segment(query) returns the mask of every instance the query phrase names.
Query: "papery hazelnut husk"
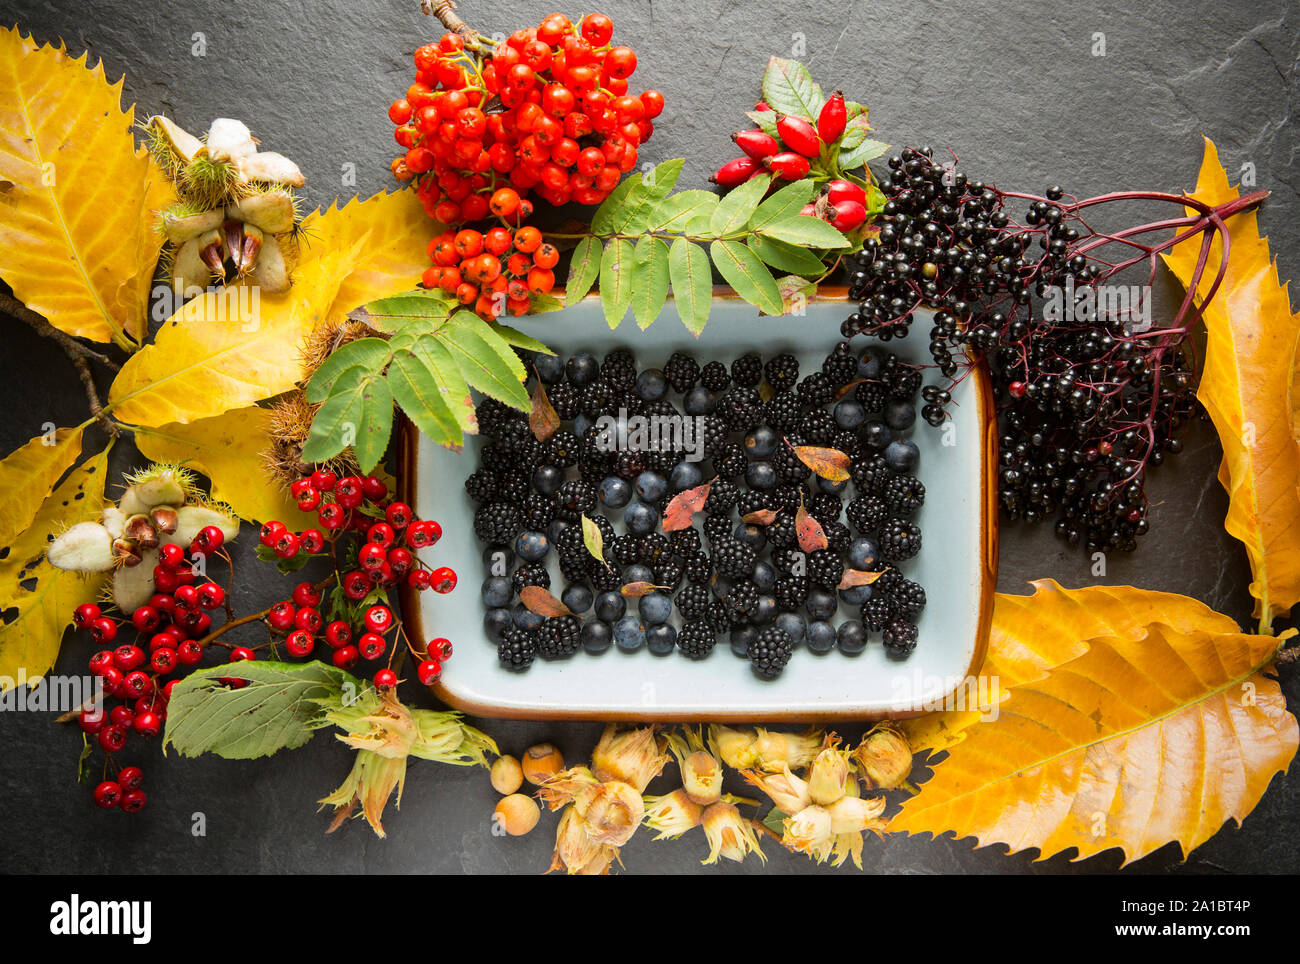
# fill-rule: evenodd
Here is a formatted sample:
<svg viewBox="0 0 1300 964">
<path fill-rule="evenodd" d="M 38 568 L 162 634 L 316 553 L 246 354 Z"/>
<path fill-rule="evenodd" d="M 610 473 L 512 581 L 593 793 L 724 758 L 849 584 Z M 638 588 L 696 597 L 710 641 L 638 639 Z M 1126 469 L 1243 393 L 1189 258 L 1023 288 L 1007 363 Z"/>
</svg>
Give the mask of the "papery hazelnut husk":
<svg viewBox="0 0 1300 964">
<path fill-rule="evenodd" d="M 654 777 L 662 771 L 669 758 L 660 745 L 653 726 L 622 730 L 615 724 L 609 724 L 605 729 L 593 753 L 591 771 L 601 782 L 616 781 L 631 785 L 639 795 Z"/>
<path fill-rule="evenodd" d="M 756 734 L 752 729 L 740 729 L 714 724 L 709 727 L 710 743 L 715 753 L 726 765 L 736 769 L 742 769 L 755 766 L 760 762 L 755 748 Z"/>
<path fill-rule="evenodd" d="M 798 734 L 769 731 L 758 728 L 754 748 L 758 758 L 758 764 L 764 769 L 778 773 L 784 764 L 794 770 L 798 770 L 810 765 L 824 745 L 825 737 L 821 731 L 811 730 Z"/>
<path fill-rule="evenodd" d="M 837 801 L 845 795 L 850 772 L 849 765 L 844 752 L 829 747 L 822 750 L 813 761 L 808 780 L 809 796 L 812 802 L 821 806 L 827 806 Z"/>
<path fill-rule="evenodd" d="M 812 803 L 808 784 L 792 772 L 788 766 L 784 766 L 781 773 L 771 774 L 755 769 L 742 770 L 741 774 L 747 782 L 759 789 L 769 797 L 777 808 L 787 814 L 797 813 Z"/>
<path fill-rule="evenodd" d="M 571 874 L 575 874 L 599 857 L 602 851 L 601 846 L 593 840 L 587 831 L 585 822 L 573 807 L 569 806 L 564 811 L 557 826 L 556 843 L 551 869 L 562 869 Z"/>
<path fill-rule="evenodd" d="M 581 811 L 588 833 L 595 842 L 618 847 L 626 843 L 636 831 L 644 816 L 644 803 L 640 792 L 628 784 L 618 781 L 605 781 L 584 792 L 581 799 L 575 802 L 575 806 Z"/>
<path fill-rule="evenodd" d="M 859 832 L 870 829 L 878 829 L 883 825 L 878 819 L 885 810 L 886 804 L 884 797 L 864 798 L 845 796 L 825 808 L 831 817 L 831 832 L 837 834 Z"/>
<path fill-rule="evenodd" d="M 825 860 L 829 855 L 834 844 L 834 835 L 832 831 L 832 816 L 828 810 L 815 804 L 785 819 L 783 841 L 785 845 L 796 851 L 808 854 L 820 862 Z"/>
<path fill-rule="evenodd" d="M 855 763 L 871 788 L 890 789 L 900 786 L 912 772 L 912 752 L 904 736 L 894 727 L 888 724 L 879 724 L 866 734 L 852 755 Z"/>
<path fill-rule="evenodd" d="M 766 859 L 760 848 L 757 837 L 750 822 L 742 817 L 735 805 L 724 801 L 719 801 L 706 808 L 703 814 L 702 822 L 710 847 L 710 854 L 701 862 L 706 865 L 716 863 L 720 857 L 740 863 L 750 853 L 756 853 L 762 861 Z"/>
<path fill-rule="evenodd" d="M 703 808 L 691 799 L 684 789 L 679 789 L 662 796 L 648 796 L 644 798 L 646 825 L 657 832 L 655 839 L 674 838 L 699 825 L 702 819 Z"/>
</svg>

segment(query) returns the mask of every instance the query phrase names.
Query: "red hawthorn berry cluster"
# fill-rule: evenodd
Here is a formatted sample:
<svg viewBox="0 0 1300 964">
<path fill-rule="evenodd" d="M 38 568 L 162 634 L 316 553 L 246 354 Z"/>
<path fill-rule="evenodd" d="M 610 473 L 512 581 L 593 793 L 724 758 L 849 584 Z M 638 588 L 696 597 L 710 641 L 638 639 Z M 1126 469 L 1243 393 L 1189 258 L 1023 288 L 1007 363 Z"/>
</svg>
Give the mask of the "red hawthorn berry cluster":
<svg viewBox="0 0 1300 964">
<path fill-rule="evenodd" d="M 823 105 L 815 125 L 802 118 L 781 114 L 776 115 L 776 137 L 758 128 L 733 133 L 733 139 L 744 155 L 726 163 L 710 179 L 722 187 L 733 187 L 755 176 L 773 174 L 784 180 L 795 181 L 808 176 L 814 163 L 820 160 L 824 148 L 837 142 L 845 132 L 848 122 L 846 105 L 842 92 L 837 90 Z M 862 226 L 866 218 L 866 194 L 863 188 L 847 180 L 831 180 L 816 203 L 806 206 L 801 213 L 822 218 L 844 233 Z M 773 108 L 761 101 L 754 106 L 757 111 L 768 112 Z"/>
<path fill-rule="evenodd" d="M 517 317 L 530 311 L 530 295 L 542 295 L 551 291 L 555 283 L 554 269 L 559 259 L 558 248 L 544 241 L 537 227 L 525 226 L 513 231 L 503 227 L 495 227 L 483 232 L 471 229 L 449 230 L 433 239 L 427 248 L 434 265 L 423 272 L 422 281 L 426 288 L 437 288 L 456 297 L 461 304 L 472 307 L 480 317 L 490 321 L 506 312 Z"/>
<path fill-rule="evenodd" d="M 406 152 L 391 163 L 397 179 L 416 182 L 416 192 L 430 216 L 446 225 L 477 221 L 494 214 L 515 225 L 525 222 L 532 209 L 529 191 L 555 206 L 566 203 L 599 204 L 638 160 L 638 147 L 653 135 L 653 119 L 663 111 L 664 96 L 654 89 L 631 95 L 627 84 L 637 65 L 636 53 L 627 46 L 611 46 L 613 20 L 600 13 L 589 14 L 577 25 L 558 12 L 545 18 L 537 28 L 517 31 L 486 54 L 467 47 L 463 36 L 453 32 L 415 51 L 416 81 L 389 108 L 397 142 Z"/>
</svg>

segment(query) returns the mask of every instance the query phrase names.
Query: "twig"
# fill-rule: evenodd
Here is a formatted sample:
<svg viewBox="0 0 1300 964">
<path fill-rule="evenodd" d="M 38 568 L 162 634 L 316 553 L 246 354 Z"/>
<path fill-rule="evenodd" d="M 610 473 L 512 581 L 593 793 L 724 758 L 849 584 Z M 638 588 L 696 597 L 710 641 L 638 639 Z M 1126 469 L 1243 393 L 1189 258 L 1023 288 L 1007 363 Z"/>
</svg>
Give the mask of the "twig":
<svg viewBox="0 0 1300 964">
<path fill-rule="evenodd" d="M 465 39 L 467 46 L 476 47 L 483 39 L 481 34 L 469 26 L 454 12 L 457 6 L 454 0 L 419 0 L 422 13 L 436 17 L 447 29 L 459 34 Z"/>
<path fill-rule="evenodd" d="M 87 347 L 72 337 L 56 328 L 46 319 L 23 304 L 11 295 L 0 293 L 0 310 L 26 323 L 42 336 L 50 338 L 60 345 L 76 368 L 84 388 L 92 415 L 105 431 L 115 438 L 121 435 L 117 426 L 104 413 L 88 362 L 91 358 L 113 371 L 119 371 L 121 367 L 106 356 Z"/>
</svg>

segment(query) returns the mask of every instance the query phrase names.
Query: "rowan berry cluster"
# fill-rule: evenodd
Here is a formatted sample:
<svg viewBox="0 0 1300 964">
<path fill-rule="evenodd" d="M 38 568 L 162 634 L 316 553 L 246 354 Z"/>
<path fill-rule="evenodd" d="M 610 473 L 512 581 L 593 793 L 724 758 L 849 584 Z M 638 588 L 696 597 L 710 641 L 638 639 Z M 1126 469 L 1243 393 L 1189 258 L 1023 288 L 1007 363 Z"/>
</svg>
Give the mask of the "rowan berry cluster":
<svg viewBox="0 0 1300 964">
<path fill-rule="evenodd" d="M 551 204 L 600 204 L 626 172 L 636 168 L 639 147 L 650 137 L 665 100 L 657 90 L 630 94 L 628 80 L 638 66 L 635 52 L 627 46 L 610 46 L 614 22 L 603 14 L 589 14 L 577 25 L 559 13 L 550 15 L 535 29 L 519 30 L 491 49 L 453 32 L 415 51 L 416 81 L 388 108 L 397 141 L 406 153 L 393 160 L 392 171 L 399 180 L 416 182 L 416 192 L 430 216 L 446 225 L 474 222 L 493 214 L 517 226 L 531 214 L 530 191 Z"/>
<path fill-rule="evenodd" d="M 437 288 L 456 297 L 460 303 L 473 308 L 480 317 L 490 320 L 506 313 L 516 316 L 529 312 L 530 296 L 549 293 L 555 284 L 554 269 L 559 259 L 558 248 L 545 242 L 537 227 L 525 226 L 512 231 L 501 226 L 482 232 L 473 229 L 449 230 L 431 240 L 427 250 L 434 265 L 424 271 L 422 281 L 426 288 Z"/>
</svg>

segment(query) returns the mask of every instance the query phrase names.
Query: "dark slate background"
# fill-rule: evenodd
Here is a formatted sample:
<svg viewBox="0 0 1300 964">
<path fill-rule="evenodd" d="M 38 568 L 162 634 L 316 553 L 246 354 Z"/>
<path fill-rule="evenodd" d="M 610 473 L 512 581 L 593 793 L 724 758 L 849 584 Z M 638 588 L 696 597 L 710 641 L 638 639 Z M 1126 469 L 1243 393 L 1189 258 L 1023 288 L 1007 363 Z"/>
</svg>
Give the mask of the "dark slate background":
<svg viewBox="0 0 1300 964">
<path fill-rule="evenodd" d="M 883 140 L 952 148 L 966 172 L 1009 188 L 1036 190 L 1057 182 L 1080 196 L 1125 188 L 1177 191 L 1195 185 L 1203 133 L 1215 139 L 1230 172 L 1253 164 L 1259 186 L 1274 192 L 1260 219 L 1286 276 L 1296 277 L 1300 216 L 1295 110 L 1300 7 L 1277 0 L 1204 3 L 1071 3 L 862 0 L 805 4 L 706 0 L 620 2 L 601 6 L 616 21 L 616 40 L 636 47 L 641 65 L 635 81 L 662 89 L 669 103 L 643 159 L 689 158 L 679 187 L 704 187 L 710 170 L 735 154 L 727 135 L 744 123 L 768 55 L 798 56 L 823 84 L 866 103 Z M 387 811 L 387 841 L 356 821 L 327 839 L 314 802 L 342 782 L 352 753 L 325 735 L 303 749 L 261 761 L 159 759 L 155 746 L 143 753 L 150 807 L 137 818 L 97 811 L 74 781 L 80 738 L 39 714 L 5 714 L 0 771 L 10 821 L 0 847 L 7 869 L 74 872 L 540 872 L 547 866 L 554 824 L 551 816 L 527 839 L 493 837 L 489 818 L 496 799 L 483 772 L 413 762 L 401 812 Z M 412 49 L 440 33 L 411 0 L 315 0 L 311 2 L 175 2 L 6 0 L 0 21 L 102 58 L 142 116 L 162 111 L 197 132 L 215 116 L 238 116 L 271 148 L 299 161 L 316 204 L 386 188 L 393 143 L 385 106 L 410 83 Z M 1245 555 L 1220 529 L 1227 501 L 1214 478 L 1220 450 L 1207 425 L 1190 433 L 1187 453 L 1156 474 L 1152 532 L 1133 558 L 1111 558 L 1105 580 L 1092 577 L 1088 560 L 1042 531 L 1004 530 L 1000 590 L 1021 593 L 1028 579 L 1051 576 L 1072 587 L 1106 581 L 1190 594 L 1245 621 L 1250 613 Z M 10 320 L 0 361 L 0 450 L 8 452 L 52 423 L 78 424 L 86 407 L 72 367 L 54 345 Z M 1300 856 L 1289 837 L 1300 816 L 1294 776 L 1277 778 L 1243 828 L 1225 829 L 1183 863 L 1174 844 L 1126 869 L 1138 873 L 1297 872 Z M 1111 873 L 1122 863 L 1114 852 L 1077 864 L 1062 855 L 1045 862 L 952 840 L 894 839 L 866 844 L 867 868 L 874 873 Z M 575 763 L 591 751 L 600 726 L 486 722 L 505 753 L 550 739 Z M 628 872 L 697 873 L 706 844 L 697 830 L 683 841 L 654 843 L 641 833 L 623 852 Z M 464 1 L 460 14 L 487 33 L 536 24 L 553 4 Z M 248 610 L 282 595 L 254 582 L 255 565 L 242 565 L 236 592 Z M 767 872 L 810 872 L 812 864 L 769 844 Z M 69 638 L 57 670 L 81 673 L 90 643 Z M 755 861 L 709 869 L 709 873 L 764 872 Z M 1283 678 L 1293 710 L 1300 696 L 1292 669 Z M 116 470 L 134 461 L 130 443 L 117 447 Z M 198 813 L 206 815 L 206 837 L 189 832 Z M 1105 56 L 1093 56 L 1096 34 L 1104 34 Z M 346 165 L 354 165 L 356 184 L 344 184 Z"/>
</svg>

